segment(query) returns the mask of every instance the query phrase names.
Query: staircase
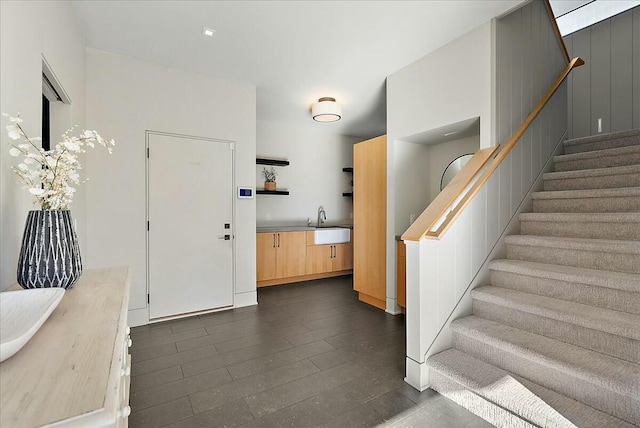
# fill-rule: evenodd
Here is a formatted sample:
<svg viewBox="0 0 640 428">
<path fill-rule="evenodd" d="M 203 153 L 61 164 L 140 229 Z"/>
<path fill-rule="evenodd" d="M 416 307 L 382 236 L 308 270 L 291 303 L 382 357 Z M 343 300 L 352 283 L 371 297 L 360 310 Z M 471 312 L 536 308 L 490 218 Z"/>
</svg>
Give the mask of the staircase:
<svg viewBox="0 0 640 428">
<path fill-rule="evenodd" d="M 520 214 L 521 235 L 506 236 L 506 259 L 491 261 L 490 266 L 491 284 L 472 290 L 473 315 L 452 321 L 453 348 L 429 358 L 429 382 L 432 388 L 495 425 L 501 427 L 640 427 L 640 129 L 564 141 L 565 154 L 554 158 L 555 172 L 544 174 L 544 191 L 533 193 L 533 213 Z"/>
</svg>

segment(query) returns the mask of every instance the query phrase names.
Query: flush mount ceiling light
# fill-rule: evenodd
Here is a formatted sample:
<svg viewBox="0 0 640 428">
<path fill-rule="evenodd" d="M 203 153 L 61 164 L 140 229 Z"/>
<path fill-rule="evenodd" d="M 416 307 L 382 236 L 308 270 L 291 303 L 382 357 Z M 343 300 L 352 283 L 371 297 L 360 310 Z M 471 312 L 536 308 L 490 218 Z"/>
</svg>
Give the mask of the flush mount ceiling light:
<svg viewBox="0 0 640 428">
<path fill-rule="evenodd" d="M 318 100 L 318 102 L 313 104 L 312 109 L 312 116 L 315 121 L 320 122 L 333 122 L 337 121 L 341 119 L 342 113 L 340 105 L 336 102 L 335 98 L 329 97 L 323 97 Z"/>
<path fill-rule="evenodd" d="M 216 31 L 212 29 L 205 27 L 203 27 L 202 31 L 202 35 L 210 37 L 213 37 Z"/>
</svg>

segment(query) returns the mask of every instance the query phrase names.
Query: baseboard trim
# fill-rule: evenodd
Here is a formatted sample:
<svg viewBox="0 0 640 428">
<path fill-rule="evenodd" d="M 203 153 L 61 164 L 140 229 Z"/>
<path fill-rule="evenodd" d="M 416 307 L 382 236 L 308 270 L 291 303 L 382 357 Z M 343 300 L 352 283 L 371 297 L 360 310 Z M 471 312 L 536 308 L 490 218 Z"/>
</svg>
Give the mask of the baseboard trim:
<svg viewBox="0 0 640 428">
<path fill-rule="evenodd" d="M 258 304 L 257 297 L 257 290 L 248 292 L 240 293 L 235 294 L 235 303 L 233 307 L 238 308 L 256 305 Z"/>
<path fill-rule="evenodd" d="M 318 279 L 328 278 L 340 276 L 349 275 L 353 273 L 353 270 L 345 270 L 343 271 L 339 271 L 314 274 L 283 278 L 273 279 L 269 280 L 257 281 L 257 287 L 262 287 L 292 283 Z"/>
<path fill-rule="evenodd" d="M 134 327 L 149 324 L 148 310 L 145 306 L 145 308 L 129 310 L 128 313 L 128 327 Z"/>
<path fill-rule="evenodd" d="M 426 361 L 421 363 L 419 363 L 412 359 L 406 356 L 406 376 L 403 380 L 417 390 L 421 392 L 429 388 L 428 377 L 429 372 L 429 368 Z"/>
</svg>

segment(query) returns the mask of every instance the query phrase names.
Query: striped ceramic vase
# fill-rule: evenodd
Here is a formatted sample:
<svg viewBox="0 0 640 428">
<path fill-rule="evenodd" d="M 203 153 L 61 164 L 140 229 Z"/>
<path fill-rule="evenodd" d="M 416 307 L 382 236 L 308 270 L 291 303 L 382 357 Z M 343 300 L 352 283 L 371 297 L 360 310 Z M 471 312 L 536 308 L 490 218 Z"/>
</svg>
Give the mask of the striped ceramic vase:
<svg viewBox="0 0 640 428">
<path fill-rule="evenodd" d="M 82 273 L 82 265 L 77 238 L 70 210 L 33 210 L 28 213 L 24 231 L 17 272 L 17 281 L 24 288 L 40 288 L 61 287 L 67 289 L 74 285 Z"/>
</svg>

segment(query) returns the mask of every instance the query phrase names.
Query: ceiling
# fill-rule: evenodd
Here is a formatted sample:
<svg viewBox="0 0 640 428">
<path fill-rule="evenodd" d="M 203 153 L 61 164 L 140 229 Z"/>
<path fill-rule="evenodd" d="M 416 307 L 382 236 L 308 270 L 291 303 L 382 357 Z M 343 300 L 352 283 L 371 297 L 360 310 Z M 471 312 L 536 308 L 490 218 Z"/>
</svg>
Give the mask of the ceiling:
<svg viewBox="0 0 640 428">
<path fill-rule="evenodd" d="M 89 47 L 147 60 L 163 65 L 255 85 L 257 89 L 257 119 L 312 127 L 338 134 L 369 138 L 386 132 L 386 109 L 385 78 L 391 74 L 494 17 L 503 14 L 523 0 L 417 1 L 76 1 L 73 6 Z M 310 105 L 321 96 L 333 96 L 342 106 L 343 120 L 327 124 L 313 122 L 310 115 Z M 214 37 L 202 36 L 203 27 L 215 29 Z M 555 0 L 552 4 L 575 3 L 571 1 Z"/>
<path fill-rule="evenodd" d="M 89 47 L 143 59 L 167 66 L 255 85 L 257 89 L 257 119 L 320 128 L 334 133 L 369 138 L 386 132 L 385 77 L 518 4 L 522 0 L 466 1 L 74 1 L 73 6 Z M 343 119 L 339 122 L 324 124 L 313 122 L 309 110 L 313 101 L 323 96 L 335 97 L 342 107 Z M 203 26 L 217 30 L 213 38 L 201 35 Z"/>
</svg>

